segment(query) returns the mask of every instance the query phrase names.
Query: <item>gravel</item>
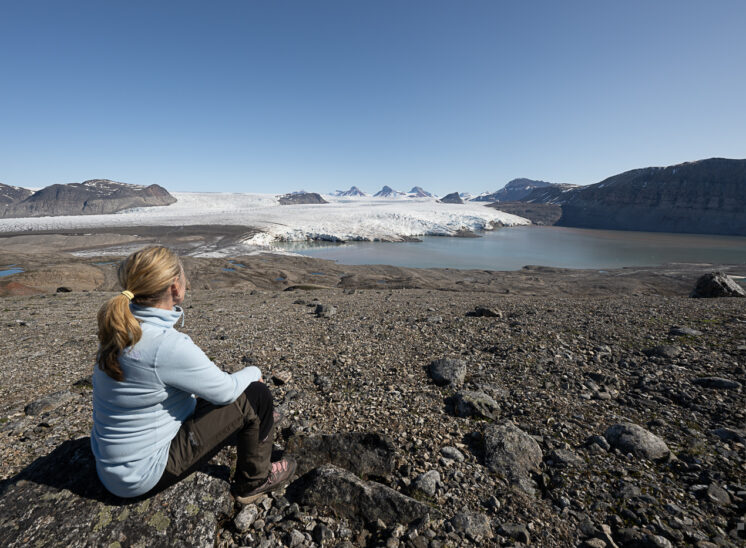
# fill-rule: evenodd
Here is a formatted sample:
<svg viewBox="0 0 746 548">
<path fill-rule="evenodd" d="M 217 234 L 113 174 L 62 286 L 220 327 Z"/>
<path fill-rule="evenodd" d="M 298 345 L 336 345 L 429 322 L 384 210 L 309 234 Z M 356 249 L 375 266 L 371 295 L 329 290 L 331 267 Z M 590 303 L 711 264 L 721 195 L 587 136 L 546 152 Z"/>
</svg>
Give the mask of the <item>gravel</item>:
<svg viewBox="0 0 746 548">
<path fill-rule="evenodd" d="M 188 296 L 184 331 L 224 370 L 233 371 L 251 363 L 260 367 L 286 417 L 276 440 L 279 450 L 301 434 L 307 441 L 351 432 L 379 436 L 391 450 L 391 466 L 360 481 L 328 463 L 316 480 L 329 494 L 348 484 L 366 498 L 364 514 L 330 505 L 321 491 L 299 495 L 276 493 L 253 511 L 237 506 L 216 523 L 216 546 L 271 545 L 386 545 L 409 546 L 510 545 L 520 541 L 542 546 L 608 546 L 636 542 L 652 546 L 740 546 L 745 542 L 746 486 L 746 398 L 741 387 L 746 379 L 746 314 L 742 299 L 696 299 L 657 295 L 582 297 L 484 294 L 478 291 L 440 291 L 433 289 L 330 289 L 300 293 L 271 290 L 195 289 Z M 4 485 L 11 485 L 29 465 L 67 441 L 89 436 L 91 424 L 90 376 L 96 347 L 95 314 L 110 293 L 76 292 L 10 297 L 0 300 L 0 376 L 0 455 Z M 614 425 L 633 424 L 663 442 L 670 457 L 649 461 L 603 437 Z M 483 393 L 499 404 L 499 417 L 456 416 L 448 403 L 457 391 Z M 495 458 L 499 428 L 507 428 L 516 435 L 524 454 Z M 460 362 L 445 386 L 433 382 L 431 363 L 442 358 Z M 440 483 L 421 496 L 414 483 L 436 471 Z M 299 300 L 335 308 L 335 313 L 319 319 L 313 307 L 293 304 Z M 466 316 L 479 306 L 501 311 L 502 317 Z M 228 447 L 213 462 L 230 466 L 236 452 Z M 379 514 L 377 496 L 389 497 L 393 506 Z M 389 510 L 398 505 L 409 510 L 407 521 Z M 517 457 L 529 460 L 516 474 Z M 670 330 L 682 325 L 700 334 Z"/>
</svg>

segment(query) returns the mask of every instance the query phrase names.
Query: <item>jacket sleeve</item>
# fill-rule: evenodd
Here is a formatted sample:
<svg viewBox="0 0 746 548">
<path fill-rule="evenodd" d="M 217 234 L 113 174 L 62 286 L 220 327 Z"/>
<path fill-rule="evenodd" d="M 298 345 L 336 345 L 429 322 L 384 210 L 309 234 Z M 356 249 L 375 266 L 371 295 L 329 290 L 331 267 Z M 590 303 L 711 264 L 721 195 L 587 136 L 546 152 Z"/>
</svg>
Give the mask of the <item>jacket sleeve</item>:
<svg viewBox="0 0 746 548">
<path fill-rule="evenodd" d="M 226 405 L 236 400 L 250 383 L 261 379 L 261 371 L 256 367 L 250 366 L 232 374 L 221 371 L 187 335 L 180 333 L 164 343 L 158 351 L 156 358 L 156 373 L 164 384 L 195 395 L 206 400 L 215 405 Z"/>
</svg>

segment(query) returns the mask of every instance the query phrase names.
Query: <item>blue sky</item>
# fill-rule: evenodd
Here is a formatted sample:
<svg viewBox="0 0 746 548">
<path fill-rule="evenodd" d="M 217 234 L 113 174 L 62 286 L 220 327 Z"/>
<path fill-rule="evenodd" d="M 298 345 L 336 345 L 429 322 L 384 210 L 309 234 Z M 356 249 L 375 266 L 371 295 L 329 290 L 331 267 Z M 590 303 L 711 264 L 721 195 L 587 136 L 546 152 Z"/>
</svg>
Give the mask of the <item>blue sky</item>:
<svg viewBox="0 0 746 548">
<path fill-rule="evenodd" d="M 301 189 L 325 192 L 356 185 L 371 193 L 385 184 L 405 191 L 417 184 L 433 192 L 496 190 L 516 176 L 587 185 L 628 169 L 714 157 L 746 158 L 746 3 L 741 0 L 572 1 L 413 1 L 137 2 L 29 1 L 0 3 L 0 182 L 32 188 L 102 177 L 137 184 L 159 183 L 170 190 L 258 192 L 284 192 Z"/>
</svg>

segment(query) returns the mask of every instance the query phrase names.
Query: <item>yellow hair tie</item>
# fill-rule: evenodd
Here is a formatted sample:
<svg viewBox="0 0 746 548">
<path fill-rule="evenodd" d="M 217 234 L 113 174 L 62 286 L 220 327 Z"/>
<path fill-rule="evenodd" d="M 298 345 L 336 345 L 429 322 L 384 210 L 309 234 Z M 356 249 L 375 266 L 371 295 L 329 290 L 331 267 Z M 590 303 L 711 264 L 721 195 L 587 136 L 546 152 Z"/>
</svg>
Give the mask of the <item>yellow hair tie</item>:
<svg viewBox="0 0 746 548">
<path fill-rule="evenodd" d="M 127 297 L 130 301 L 134 298 L 134 294 L 131 292 L 127 290 L 123 291 L 122 290 L 121 294 Z"/>
</svg>

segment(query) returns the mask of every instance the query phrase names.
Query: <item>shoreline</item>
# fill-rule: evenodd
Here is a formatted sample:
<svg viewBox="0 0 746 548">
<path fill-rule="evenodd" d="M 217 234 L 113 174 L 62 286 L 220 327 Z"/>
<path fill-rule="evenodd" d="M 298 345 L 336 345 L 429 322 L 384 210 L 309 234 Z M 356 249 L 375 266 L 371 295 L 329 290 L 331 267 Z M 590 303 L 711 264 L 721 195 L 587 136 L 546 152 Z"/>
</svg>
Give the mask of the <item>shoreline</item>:
<svg viewBox="0 0 746 548">
<path fill-rule="evenodd" d="M 0 278 L 0 297 L 29 293 L 54 293 L 58 287 L 67 287 L 73 291 L 114 291 L 117 287 L 115 262 L 136 248 L 153 244 L 167 245 L 181 253 L 193 287 L 203 289 L 271 290 L 316 289 L 424 289 L 448 291 L 479 291 L 493 294 L 539 296 L 687 295 L 700 275 L 713 270 L 721 270 L 737 276 L 746 276 L 746 264 L 675 263 L 651 267 L 629 267 L 602 269 L 577 269 L 527 265 L 520 269 L 507 271 L 480 269 L 402 267 L 382 264 L 372 265 L 346 265 L 325 259 L 260 251 L 250 255 L 242 254 L 235 244 L 252 233 L 250 228 L 234 225 L 193 225 L 182 227 L 131 227 L 37 232 L 0 235 L 0 249 L 4 264 L 16 264 L 25 271 Z M 201 257 L 188 255 L 195 250 L 218 249 L 229 254 L 224 257 Z"/>
</svg>

